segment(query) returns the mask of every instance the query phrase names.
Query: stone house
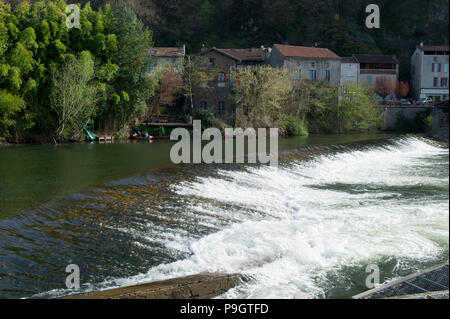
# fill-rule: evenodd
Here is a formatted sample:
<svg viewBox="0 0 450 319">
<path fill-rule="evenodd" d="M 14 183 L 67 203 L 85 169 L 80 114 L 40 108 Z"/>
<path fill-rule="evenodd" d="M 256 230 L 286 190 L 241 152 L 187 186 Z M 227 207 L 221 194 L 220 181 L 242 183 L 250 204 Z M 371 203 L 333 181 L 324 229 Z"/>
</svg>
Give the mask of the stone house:
<svg viewBox="0 0 450 319">
<path fill-rule="evenodd" d="M 424 46 L 422 42 L 416 49 L 411 58 L 411 78 L 412 94 L 413 98 L 417 100 L 423 98 L 431 97 L 435 101 L 444 100 L 448 99 L 449 93 L 449 46 Z"/>
<path fill-rule="evenodd" d="M 360 83 L 367 83 L 373 85 L 376 81 L 377 78 L 391 78 L 397 84 L 399 72 L 399 62 L 395 56 L 387 55 L 378 55 L 358 54 L 354 54 L 353 57 L 360 65 L 359 80 Z"/>
<path fill-rule="evenodd" d="M 213 81 L 207 84 L 206 83 L 195 89 L 194 96 L 194 109 L 210 109 L 214 111 L 217 116 L 225 120 L 231 124 L 234 124 L 235 108 L 235 104 L 232 97 L 232 89 L 234 85 L 233 76 L 235 71 L 249 66 L 262 65 L 265 61 L 267 53 L 267 49 L 261 48 L 239 49 L 219 49 L 214 47 L 212 48 L 202 48 L 201 55 L 207 57 L 209 62 L 209 69 L 214 71 L 216 75 Z M 208 86 L 206 89 L 204 86 Z"/>
<path fill-rule="evenodd" d="M 340 84 L 341 86 L 350 85 L 357 85 L 359 82 L 360 66 L 356 59 L 353 57 L 342 57 L 341 60 L 341 77 Z"/>
<path fill-rule="evenodd" d="M 148 50 L 148 55 L 154 57 L 157 61 L 153 61 L 148 65 L 147 69 L 150 73 L 153 64 L 164 66 L 172 66 L 180 70 L 183 68 L 184 59 L 186 52 L 184 46 L 180 48 L 174 47 L 154 47 Z"/>
<path fill-rule="evenodd" d="M 294 73 L 294 78 L 297 80 L 305 79 L 315 81 L 324 81 L 328 83 L 332 86 L 339 86 L 341 79 L 341 60 L 339 56 L 327 48 L 308 47 L 274 44 L 269 59 L 269 64 L 273 67 L 284 67 Z"/>
</svg>

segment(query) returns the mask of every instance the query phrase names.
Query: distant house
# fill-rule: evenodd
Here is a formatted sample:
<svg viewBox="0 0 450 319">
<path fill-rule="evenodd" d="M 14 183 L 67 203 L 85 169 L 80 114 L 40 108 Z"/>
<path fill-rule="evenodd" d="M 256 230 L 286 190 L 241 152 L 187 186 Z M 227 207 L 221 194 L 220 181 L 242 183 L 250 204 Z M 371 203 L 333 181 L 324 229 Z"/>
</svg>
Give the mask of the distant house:
<svg viewBox="0 0 450 319">
<path fill-rule="evenodd" d="M 217 74 L 214 80 L 208 83 L 208 89 L 204 89 L 201 84 L 196 90 L 194 97 L 194 108 L 199 109 L 210 109 L 214 111 L 216 115 L 224 119 L 230 119 L 230 122 L 234 120 L 235 110 L 231 95 L 231 90 L 233 86 L 233 72 L 250 66 L 260 65 L 264 64 L 266 57 L 267 49 L 263 48 L 237 49 L 221 49 L 213 47 L 214 48 L 203 48 L 200 54 L 208 58 L 209 64 L 209 68 L 213 70 Z"/>
<path fill-rule="evenodd" d="M 360 54 L 356 54 L 352 57 L 360 64 L 359 81 L 361 83 L 365 83 L 374 84 L 377 78 L 383 77 L 384 78 L 390 78 L 396 82 L 398 81 L 399 67 L 399 62 L 395 56 L 387 55 L 376 55 Z"/>
<path fill-rule="evenodd" d="M 340 85 L 357 85 L 359 82 L 360 66 L 357 60 L 353 57 L 342 57 L 341 60 L 341 76 Z"/>
<path fill-rule="evenodd" d="M 448 99 L 449 93 L 449 46 L 432 46 L 420 44 L 416 49 L 411 58 L 411 74 L 412 96 L 416 99 L 431 97 L 435 101 Z"/>
<path fill-rule="evenodd" d="M 148 55 L 156 58 L 155 65 L 167 65 L 167 66 L 171 65 L 177 68 L 182 69 L 185 55 L 185 45 L 181 48 L 173 47 L 154 47 L 148 50 Z M 151 71 L 152 64 L 148 64 L 148 71 Z"/>
<path fill-rule="evenodd" d="M 269 59 L 269 62 L 272 67 L 284 67 L 294 73 L 294 78 L 298 80 L 305 79 L 315 81 L 324 81 L 334 86 L 339 86 L 341 79 L 341 62 L 340 57 L 330 50 L 326 48 L 309 47 L 275 44 L 272 49 Z"/>
</svg>

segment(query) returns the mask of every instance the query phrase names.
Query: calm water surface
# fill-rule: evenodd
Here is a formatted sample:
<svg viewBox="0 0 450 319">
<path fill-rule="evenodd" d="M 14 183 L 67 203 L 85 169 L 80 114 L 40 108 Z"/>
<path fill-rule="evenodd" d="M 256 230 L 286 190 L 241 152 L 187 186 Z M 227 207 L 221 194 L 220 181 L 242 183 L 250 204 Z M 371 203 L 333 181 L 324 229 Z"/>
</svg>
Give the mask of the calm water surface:
<svg viewBox="0 0 450 319">
<path fill-rule="evenodd" d="M 12 146 L 0 147 L 0 297 L 57 297 L 74 293 L 64 289 L 66 265 L 74 263 L 80 266 L 82 292 L 152 281 L 208 271 L 245 273 L 252 279 L 222 296 L 232 298 L 291 298 L 299 289 L 317 298 L 347 298 L 364 290 L 365 268 L 369 263 L 379 264 L 383 281 L 448 259 L 449 224 L 449 151 L 420 139 L 378 135 L 342 135 L 281 139 L 278 146 L 282 152 L 279 168 L 254 165 L 172 165 L 168 157 L 172 142 L 136 143 Z"/>
</svg>

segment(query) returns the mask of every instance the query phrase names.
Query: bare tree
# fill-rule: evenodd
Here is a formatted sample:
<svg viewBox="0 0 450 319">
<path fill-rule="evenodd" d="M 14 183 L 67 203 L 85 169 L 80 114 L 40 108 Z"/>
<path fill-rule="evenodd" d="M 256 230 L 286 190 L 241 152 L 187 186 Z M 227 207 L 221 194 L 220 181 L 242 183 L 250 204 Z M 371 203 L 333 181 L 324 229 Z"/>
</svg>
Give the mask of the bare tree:
<svg viewBox="0 0 450 319">
<path fill-rule="evenodd" d="M 73 58 L 68 61 L 62 69 L 51 69 L 52 79 L 51 106 L 58 116 L 58 125 L 55 134 L 57 139 L 72 138 L 78 138 L 82 132 L 84 125 L 95 113 L 99 90 L 94 81 L 94 63 L 91 54 L 85 51 L 80 54 L 78 58 Z"/>
<path fill-rule="evenodd" d="M 388 97 L 387 96 L 396 92 L 396 81 L 394 81 L 394 79 L 387 77 L 377 77 L 374 84 L 374 92 L 384 98 Z"/>
</svg>

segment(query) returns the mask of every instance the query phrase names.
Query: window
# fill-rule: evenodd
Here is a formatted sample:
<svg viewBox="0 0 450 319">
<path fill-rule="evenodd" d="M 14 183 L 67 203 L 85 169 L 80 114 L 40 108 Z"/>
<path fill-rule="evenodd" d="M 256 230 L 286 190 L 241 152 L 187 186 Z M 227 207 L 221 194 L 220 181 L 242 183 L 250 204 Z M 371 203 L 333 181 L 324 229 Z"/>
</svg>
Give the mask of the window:
<svg viewBox="0 0 450 319">
<path fill-rule="evenodd" d="M 199 85 L 200 87 L 205 88 L 207 86 L 207 82 L 201 82 Z"/>
<path fill-rule="evenodd" d="M 330 64 L 328 62 L 326 63 L 325 64 L 325 68 L 329 68 Z"/>
<path fill-rule="evenodd" d="M 225 87 L 225 73 L 220 72 L 219 74 L 218 72 L 217 80 L 218 82 L 217 86 L 220 87 Z"/>
<path fill-rule="evenodd" d="M 435 77 L 433 79 L 433 86 L 436 87 L 438 86 L 438 79 L 439 78 Z"/>
<path fill-rule="evenodd" d="M 315 62 L 312 62 L 311 65 L 312 68 L 315 68 Z"/>
<path fill-rule="evenodd" d="M 449 73 L 449 64 L 445 64 L 444 67 L 444 71 L 445 73 Z"/>
<path fill-rule="evenodd" d="M 152 68 L 151 64 L 147 64 L 147 72 L 151 72 Z"/>
<path fill-rule="evenodd" d="M 225 102 L 221 101 L 219 101 L 218 104 L 218 114 L 223 114 L 225 109 Z"/>
<path fill-rule="evenodd" d="M 325 70 L 325 77 L 326 81 L 328 81 L 329 83 L 331 75 L 330 70 Z"/>
<path fill-rule="evenodd" d="M 309 72 L 309 76 L 310 80 L 316 80 L 316 70 L 310 70 Z"/>
<path fill-rule="evenodd" d="M 448 78 L 441 78 L 441 87 L 448 87 Z"/>
<path fill-rule="evenodd" d="M 441 64 L 439 63 L 433 63 L 432 66 L 432 72 L 441 72 Z"/>
<path fill-rule="evenodd" d="M 200 103 L 200 108 L 203 109 L 207 109 L 207 102 L 203 101 Z"/>
<path fill-rule="evenodd" d="M 210 65 L 210 67 L 213 68 L 215 67 L 215 58 L 211 58 L 209 59 Z"/>
<path fill-rule="evenodd" d="M 367 78 L 367 82 L 370 84 L 372 84 L 373 80 L 373 77 L 372 76 L 368 76 Z"/>
</svg>

